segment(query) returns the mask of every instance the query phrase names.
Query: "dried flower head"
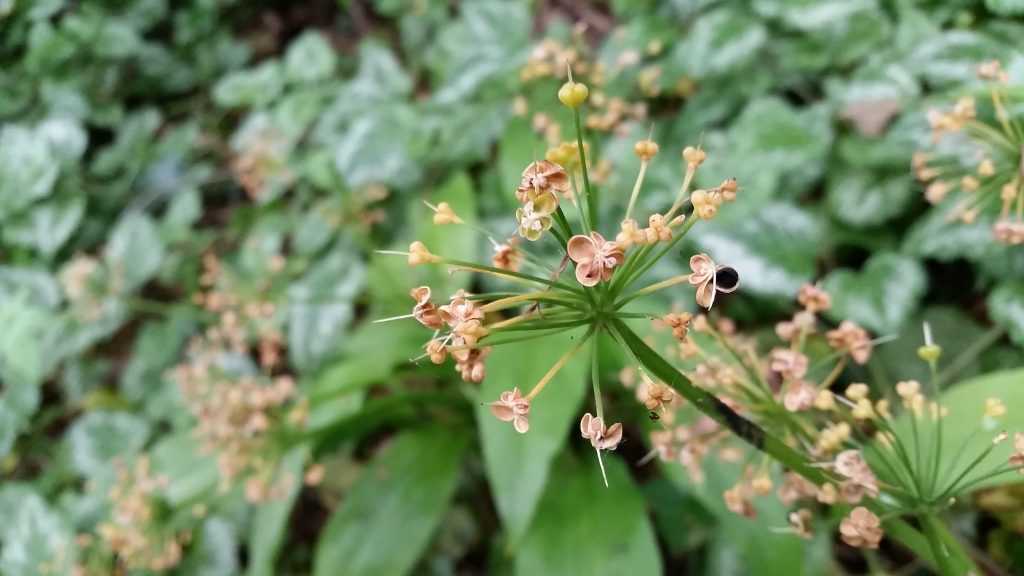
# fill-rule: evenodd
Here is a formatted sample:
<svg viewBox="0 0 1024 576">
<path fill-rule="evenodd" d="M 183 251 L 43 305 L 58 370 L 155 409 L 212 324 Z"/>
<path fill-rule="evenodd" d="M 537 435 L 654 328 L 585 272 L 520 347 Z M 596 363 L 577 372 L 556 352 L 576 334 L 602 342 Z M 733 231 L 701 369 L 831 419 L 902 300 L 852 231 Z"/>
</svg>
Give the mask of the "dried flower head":
<svg viewBox="0 0 1024 576">
<path fill-rule="evenodd" d="M 858 506 L 851 511 L 849 515 L 842 520 L 839 530 L 843 541 L 850 546 L 857 548 L 877 549 L 883 535 L 880 518 L 863 506 Z"/>
<path fill-rule="evenodd" d="M 526 433 L 529 429 L 528 417 L 530 409 L 530 401 L 522 396 L 517 386 L 511 391 L 502 392 L 498 400 L 490 404 L 490 410 L 495 417 L 504 422 L 512 422 L 515 430 L 520 433 Z"/>
<path fill-rule="evenodd" d="M 737 272 L 731 267 L 717 265 L 707 254 L 698 254 L 690 257 L 690 267 L 692 272 L 689 277 L 689 283 L 697 287 L 696 298 L 697 304 L 706 309 L 710 309 L 713 305 L 716 293 L 731 293 L 739 287 L 739 277 Z"/>
<path fill-rule="evenodd" d="M 581 285 L 589 287 L 595 286 L 600 282 L 610 280 L 614 269 L 625 261 L 624 253 L 615 242 L 607 241 L 598 232 L 591 232 L 589 236 L 579 235 L 573 236 L 569 241 L 567 247 L 567 253 L 570 259 L 576 263 L 576 278 Z"/>
</svg>

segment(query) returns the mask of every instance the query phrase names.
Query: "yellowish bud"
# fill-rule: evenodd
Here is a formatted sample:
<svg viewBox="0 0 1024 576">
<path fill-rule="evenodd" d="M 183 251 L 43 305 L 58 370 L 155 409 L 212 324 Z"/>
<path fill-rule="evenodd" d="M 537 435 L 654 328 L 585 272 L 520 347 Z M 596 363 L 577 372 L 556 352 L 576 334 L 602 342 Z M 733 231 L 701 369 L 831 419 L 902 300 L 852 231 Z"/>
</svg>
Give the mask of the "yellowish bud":
<svg viewBox="0 0 1024 576">
<path fill-rule="evenodd" d="M 941 347 L 936 344 L 929 345 L 925 345 L 918 348 L 917 353 L 920 359 L 930 363 L 937 361 L 941 355 L 942 351 Z"/>
<path fill-rule="evenodd" d="M 706 158 L 706 153 L 701 149 L 688 146 L 684 150 L 682 154 L 684 161 L 691 167 L 695 168 L 702 164 Z"/>
<path fill-rule="evenodd" d="M 422 264 L 438 262 L 441 258 L 431 253 L 423 243 L 419 241 L 414 241 L 409 247 L 408 265 L 413 266 Z"/>
<path fill-rule="evenodd" d="M 642 161 L 648 161 L 658 153 L 659 147 L 657 143 L 649 139 L 636 142 L 634 146 L 634 152 Z"/>
<path fill-rule="evenodd" d="M 588 87 L 582 83 L 572 81 L 568 81 L 558 90 L 558 99 L 566 106 L 573 109 L 577 108 L 587 100 L 589 93 Z"/>
<path fill-rule="evenodd" d="M 447 202 L 442 202 L 437 205 L 433 218 L 433 223 L 436 225 L 445 225 L 462 223 L 462 221 Z"/>
</svg>

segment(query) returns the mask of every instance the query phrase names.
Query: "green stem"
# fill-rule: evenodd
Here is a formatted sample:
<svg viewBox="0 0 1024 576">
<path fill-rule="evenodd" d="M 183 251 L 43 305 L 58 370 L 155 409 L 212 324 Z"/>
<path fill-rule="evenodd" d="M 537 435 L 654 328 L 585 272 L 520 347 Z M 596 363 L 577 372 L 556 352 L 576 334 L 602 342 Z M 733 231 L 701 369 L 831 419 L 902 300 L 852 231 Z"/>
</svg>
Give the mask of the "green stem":
<svg viewBox="0 0 1024 576">
<path fill-rule="evenodd" d="M 715 396 L 696 386 L 652 349 L 621 320 L 615 319 L 612 323 L 612 327 L 627 347 L 642 365 L 656 377 L 671 386 L 699 410 L 710 417 L 754 447 L 764 452 L 795 472 L 819 484 L 831 480 L 821 468 L 813 466 L 808 459 L 775 437 L 768 434 L 759 426 L 735 412 Z"/>
<path fill-rule="evenodd" d="M 577 142 L 580 159 L 582 176 L 584 184 L 587 210 L 589 217 L 589 224 L 594 229 L 598 228 L 597 209 L 598 199 L 596 194 L 592 189 L 589 181 L 588 170 L 584 145 L 579 106 L 573 109 L 573 119 L 576 132 Z"/>
<path fill-rule="evenodd" d="M 937 516 L 933 513 L 924 513 L 919 516 L 922 529 L 927 539 L 940 572 L 944 576 L 961 576 L 976 569 L 971 559 Z"/>
<path fill-rule="evenodd" d="M 567 250 L 567 241 L 573 234 L 571 227 L 562 209 L 560 203 L 554 215 L 554 219 L 556 223 L 561 229 L 564 237 L 557 237 L 562 244 L 563 251 Z"/>
<path fill-rule="evenodd" d="M 595 336 L 592 343 L 591 368 L 591 375 L 596 414 L 598 418 L 604 419 L 603 406 L 600 388 L 599 353 L 600 330 Z"/>
</svg>

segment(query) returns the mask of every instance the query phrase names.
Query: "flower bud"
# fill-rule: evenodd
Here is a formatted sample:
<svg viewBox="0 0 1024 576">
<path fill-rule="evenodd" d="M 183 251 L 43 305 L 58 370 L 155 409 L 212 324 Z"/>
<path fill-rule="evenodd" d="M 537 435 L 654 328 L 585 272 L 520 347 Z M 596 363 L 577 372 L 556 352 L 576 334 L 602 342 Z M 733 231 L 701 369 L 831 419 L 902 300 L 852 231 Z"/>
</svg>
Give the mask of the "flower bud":
<svg viewBox="0 0 1024 576">
<path fill-rule="evenodd" d="M 433 223 L 436 225 L 460 224 L 462 221 L 447 202 L 442 202 L 437 205 L 435 213 L 433 217 Z"/>
<path fill-rule="evenodd" d="M 431 253 L 423 243 L 419 241 L 414 241 L 409 247 L 408 265 L 413 266 L 427 263 L 431 263 L 439 261 L 439 257 Z"/>
<path fill-rule="evenodd" d="M 634 152 L 642 161 L 648 161 L 658 153 L 659 147 L 657 143 L 649 139 L 636 142 L 634 146 Z"/>
<path fill-rule="evenodd" d="M 695 168 L 702 164 L 706 158 L 706 154 L 703 150 L 689 146 L 687 146 L 684 150 L 682 154 L 684 161 L 691 167 Z"/>
<path fill-rule="evenodd" d="M 585 84 L 572 81 L 564 83 L 558 92 L 558 99 L 566 106 L 573 109 L 577 108 L 585 102 L 589 94 L 589 90 Z"/>
<path fill-rule="evenodd" d="M 941 355 L 942 351 L 941 347 L 935 344 L 925 345 L 918 348 L 917 353 L 920 359 L 930 363 L 936 362 Z"/>
</svg>

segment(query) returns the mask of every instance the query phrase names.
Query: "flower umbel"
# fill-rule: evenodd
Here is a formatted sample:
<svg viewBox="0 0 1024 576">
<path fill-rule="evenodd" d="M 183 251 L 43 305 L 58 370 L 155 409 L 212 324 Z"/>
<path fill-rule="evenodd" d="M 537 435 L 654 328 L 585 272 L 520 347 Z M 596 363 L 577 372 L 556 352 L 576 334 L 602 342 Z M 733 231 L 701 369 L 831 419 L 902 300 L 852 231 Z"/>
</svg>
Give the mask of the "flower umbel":
<svg viewBox="0 0 1024 576">
<path fill-rule="evenodd" d="M 993 236 L 997 242 L 1012 245 L 1024 245 L 1024 126 L 1021 121 L 1019 102 L 1012 102 L 1012 95 L 1020 93 L 1008 86 L 1010 79 L 997 60 L 981 63 L 977 70 L 979 78 L 986 83 L 989 97 L 986 106 L 980 106 L 972 96 L 961 97 L 951 108 L 929 110 L 928 120 L 932 130 L 931 146 L 913 155 L 912 167 L 918 180 L 925 184 L 925 198 L 932 204 L 944 204 L 951 192 L 958 192 L 959 199 L 951 200 L 947 218 L 970 224 L 981 218 L 991 225 Z"/>
<path fill-rule="evenodd" d="M 587 158 L 590 149 L 583 139 L 581 110 L 589 99 L 587 86 L 570 78 L 557 95 L 570 112 L 578 134 L 575 142 L 562 142 L 541 160 L 528 164 L 515 188 L 517 235 L 529 242 L 497 241 L 500 236 L 475 225 L 470 214 L 456 214 L 448 203 L 429 204 L 437 226 L 467 226 L 485 236 L 495 250 L 490 265 L 452 259 L 433 253 L 421 241 L 413 241 L 407 252 L 383 252 L 405 256 L 411 266 L 433 264 L 455 272 L 474 272 L 486 278 L 488 292 L 458 291 L 445 305 L 435 305 L 429 285 L 412 289 L 413 312 L 381 321 L 411 318 L 435 332 L 423 348 L 432 363 L 443 363 L 450 355 L 464 381 L 479 382 L 486 377 L 485 360 L 490 353 L 501 353 L 501 345 L 576 331 L 575 342 L 525 395 L 517 388 L 504 392 L 488 406 L 495 417 L 510 424 L 521 434 L 529 431 L 529 413 L 543 390 L 583 346 L 592 346 L 595 415 L 584 415 L 580 430 L 598 452 L 615 449 L 624 434 L 620 424 L 607 425 L 601 400 L 597 355 L 598 341 L 610 338 L 620 342 L 628 327 L 624 321 L 647 316 L 628 309 L 633 300 L 689 281 L 696 289 L 698 303 L 709 309 L 718 293 L 730 293 L 738 288 L 738 275 L 733 268 L 716 264 L 707 254 L 692 259 L 693 274 L 683 274 L 636 289 L 646 272 L 670 253 L 697 222 L 713 217 L 719 206 L 736 198 L 738 185 L 732 178 L 714 189 L 690 191 L 695 173 L 708 154 L 698 147 L 687 147 L 682 156 L 682 184 L 672 204 L 639 220 L 648 224 L 643 229 L 632 219 L 647 167 L 660 148 L 650 137 L 635 145 L 640 167 L 626 214 L 610 240 L 600 231 L 599 189 L 592 185 Z M 680 397 L 667 384 L 651 382 L 642 387 L 652 414 L 667 414 L 667 407 L 677 405 Z M 688 316 L 671 316 L 680 339 L 684 341 Z M 691 217 L 702 202 L 714 207 L 697 218 Z M 544 250 L 557 250 L 561 257 L 545 262 Z M 563 209 L 563 204 L 576 214 L 571 218 Z"/>
</svg>

